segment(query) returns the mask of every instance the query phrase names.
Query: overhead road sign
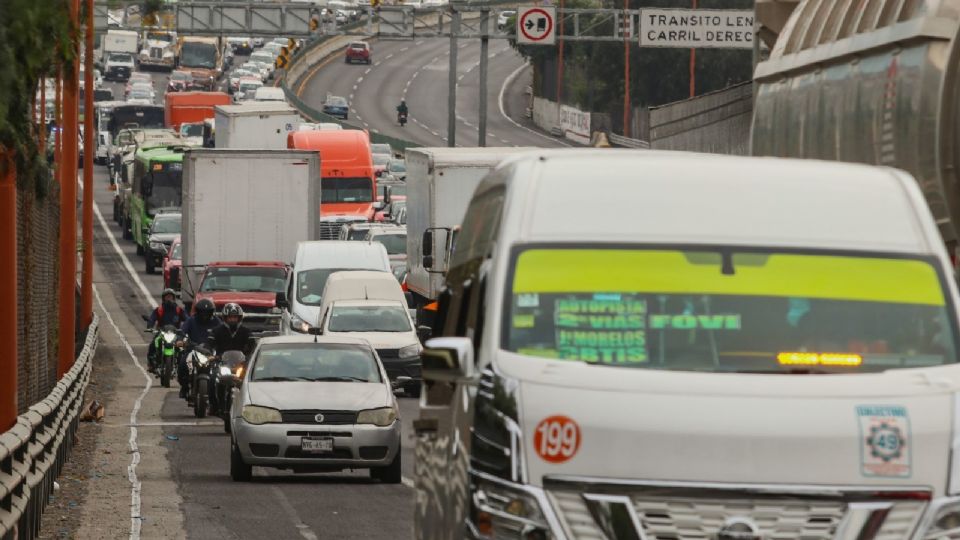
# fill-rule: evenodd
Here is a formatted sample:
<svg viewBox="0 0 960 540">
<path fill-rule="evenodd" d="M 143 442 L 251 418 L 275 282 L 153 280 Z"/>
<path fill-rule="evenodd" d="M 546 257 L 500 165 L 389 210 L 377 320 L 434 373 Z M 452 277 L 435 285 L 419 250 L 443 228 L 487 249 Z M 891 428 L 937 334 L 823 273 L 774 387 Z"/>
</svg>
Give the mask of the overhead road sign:
<svg viewBox="0 0 960 540">
<path fill-rule="evenodd" d="M 750 10 L 699 10 L 677 9 L 640 9 L 640 46 L 645 47 L 697 48 L 729 48 L 752 49 L 754 32 L 754 13 Z"/>
<path fill-rule="evenodd" d="M 556 44 L 556 9 L 552 7 L 523 6 L 518 8 L 516 41 L 521 44 L 552 45 Z"/>
</svg>

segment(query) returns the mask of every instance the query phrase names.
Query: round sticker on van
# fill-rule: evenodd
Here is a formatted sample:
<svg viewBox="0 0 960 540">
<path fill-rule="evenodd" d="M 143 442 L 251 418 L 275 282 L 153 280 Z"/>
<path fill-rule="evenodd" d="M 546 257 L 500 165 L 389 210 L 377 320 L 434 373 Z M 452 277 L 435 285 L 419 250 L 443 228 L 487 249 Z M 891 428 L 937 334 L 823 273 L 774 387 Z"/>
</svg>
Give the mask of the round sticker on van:
<svg viewBox="0 0 960 540">
<path fill-rule="evenodd" d="M 544 419 L 537 425 L 533 439 L 534 449 L 541 459 L 551 463 L 563 463 L 574 457 L 578 450 L 581 442 L 581 433 L 578 424 L 568 417 L 561 415 L 556 415 Z"/>
</svg>

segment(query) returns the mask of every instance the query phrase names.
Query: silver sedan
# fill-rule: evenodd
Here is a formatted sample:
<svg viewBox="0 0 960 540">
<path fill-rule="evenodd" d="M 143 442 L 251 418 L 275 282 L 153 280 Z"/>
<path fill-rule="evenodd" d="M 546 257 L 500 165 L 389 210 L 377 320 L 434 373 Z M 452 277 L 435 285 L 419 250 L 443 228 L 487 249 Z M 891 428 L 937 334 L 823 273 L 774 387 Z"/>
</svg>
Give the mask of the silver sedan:
<svg viewBox="0 0 960 540">
<path fill-rule="evenodd" d="M 375 351 L 366 341 L 352 338 L 296 335 L 262 338 L 249 363 L 232 405 L 231 477 L 236 481 L 249 481 L 253 466 L 264 466 L 302 472 L 333 472 L 346 469 L 367 468 L 373 478 L 385 483 L 401 483 L 400 419 L 393 388 L 402 381 L 390 382 Z"/>
</svg>

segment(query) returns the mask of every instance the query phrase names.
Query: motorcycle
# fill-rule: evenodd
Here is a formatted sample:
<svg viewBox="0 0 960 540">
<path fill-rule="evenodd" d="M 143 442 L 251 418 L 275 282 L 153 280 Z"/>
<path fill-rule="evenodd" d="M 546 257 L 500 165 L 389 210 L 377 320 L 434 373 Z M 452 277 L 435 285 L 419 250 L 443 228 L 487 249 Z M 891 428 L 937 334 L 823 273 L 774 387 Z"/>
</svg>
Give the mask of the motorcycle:
<svg viewBox="0 0 960 540">
<path fill-rule="evenodd" d="M 194 348 L 187 357 L 187 364 L 191 372 L 190 376 L 191 382 L 190 386 L 191 390 L 188 403 L 192 402 L 194 414 L 197 418 L 205 418 L 207 411 L 209 386 L 217 363 L 216 359 L 205 346 L 200 345 Z"/>
<path fill-rule="evenodd" d="M 233 389 L 239 385 L 246 363 L 246 356 L 240 351 L 228 351 L 223 354 L 216 372 L 216 392 L 219 414 L 224 422 L 224 429 L 226 433 L 231 433 L 230 417 Z"/>
<path fill-rule="evenodd" d="M 149 364 L 154 367 L 160 378 L 161 385 L 166 388 L 170 388 L 170 381 L 173 376 L 178 356 L 183 345 L 182 337 L 174 325 L 167 325 L 160 329 L 149 329 L 145 331 L 154 334 L 154 344 L 153 357 L 148 357 Z"/>
<path fill-rule="evenodd" d="M 404 127 L 407 122 L 408 117 L 408 113 L 404 112 L 399 112 L 398 115 L 398 121 L 401 127 Z"/>
</svg>

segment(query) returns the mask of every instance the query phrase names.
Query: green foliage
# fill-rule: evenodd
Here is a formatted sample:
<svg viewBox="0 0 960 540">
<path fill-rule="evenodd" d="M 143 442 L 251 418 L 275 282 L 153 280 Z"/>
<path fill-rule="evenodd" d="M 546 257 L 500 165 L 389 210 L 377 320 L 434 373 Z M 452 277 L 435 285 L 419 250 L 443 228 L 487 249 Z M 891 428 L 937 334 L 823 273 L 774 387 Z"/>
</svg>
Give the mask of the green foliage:
<svg viewBox="0 0 960 540">
<path fill-rule="evenodd" d="M 564 43 L 564 74 L 563 101 L 587 110 L 602 112 L 622 111 L 625 49 L 623 42 L 569 42 Z M 687 98 L 689 94 L 690 49 L 640 48 L 635 39 L 630 45 L 631 103 L 635 106 L 656 106 Z M 698 95 L 751 79 L 752 50 L 701 49 L 696 52 L 696 89 Z M 534 86 L 536 94 L 552 99 L 556 98 L 554 80 L 542 80 L 555 77 L 558 47 L 524 46 L 512 42 L 513 46 L 535 66 L 539 74 Z M 691 0 L 628 0 L 628 9 L 648 7 L 691 8 Z M 698 0 L 701 9 L 753 9 L 753 0 Z M 566 8 L 620 8 L 624 3 L 599 0 L 566 0 Z M 612 35 L 613 20 L 598 21 L 581 14 L 579 27 L 584 28 L 596 24 L 597 31 Z M 569 19 L 564 23 L 568 33 L 573 32 L 573 23 Z"/>
<path fill-rule="evenodd" d="M 74 33 L 69 16 L 67 0 L 0 0 L 0 110 L 0 146 L 16 151 L 18 172 L 21 185 L 30 184 L 42 192 L 49 180 L 49 171 L 39 152 L 30 108 L 37 91 L 40 76 L 53 74 L 58 62 L 68 69 L 73 65 L 74 54 L 70 46 Z"/>
</svg>

